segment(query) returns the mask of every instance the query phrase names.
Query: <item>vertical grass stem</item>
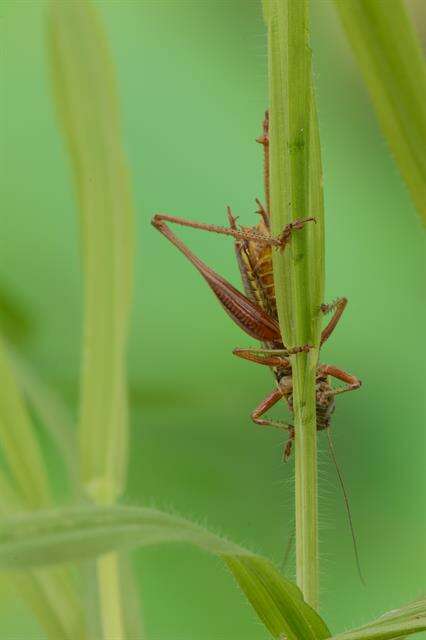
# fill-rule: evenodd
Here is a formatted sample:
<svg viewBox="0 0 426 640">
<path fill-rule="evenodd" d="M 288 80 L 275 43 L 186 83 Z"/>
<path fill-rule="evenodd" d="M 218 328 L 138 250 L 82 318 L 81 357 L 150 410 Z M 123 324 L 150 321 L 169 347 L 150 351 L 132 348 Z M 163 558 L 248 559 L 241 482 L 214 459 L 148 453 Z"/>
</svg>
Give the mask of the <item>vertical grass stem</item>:
<svg viewBox="0 0 426 640">
<path fill-rule="evenodd" d="M 308 6 L 306 0 L 267 0 L 264 4 L 264 13 L 268 29 L 268 52 L 270 107 L 270 158 L 272 231 L 277 236 L 286 225 L 298 218 L 315 216 L 316 224 L 308 223 L 302 231 L 294 232 L 289 246 L 282 252 L 274 252 L 273 262 L 278 314 L 284 343 L 291 347 L 308 343 L 315 346 L 308 354 L 302 353 L 292 357 L 293 379 L 293 399 L 296 433 L 295 471 L 296 497 L 296 550 L 297 580 L 307 602 L 314 607 L 318 607 L 318 533 L 316 419 L 316 369 L 318 357 L 320 333 L 320 305 L 323 299 L 324 281 L 324 244 L 322 176 L 318 126 L 312 85 L 311 52 L 309 46 Z"/>
</svg>

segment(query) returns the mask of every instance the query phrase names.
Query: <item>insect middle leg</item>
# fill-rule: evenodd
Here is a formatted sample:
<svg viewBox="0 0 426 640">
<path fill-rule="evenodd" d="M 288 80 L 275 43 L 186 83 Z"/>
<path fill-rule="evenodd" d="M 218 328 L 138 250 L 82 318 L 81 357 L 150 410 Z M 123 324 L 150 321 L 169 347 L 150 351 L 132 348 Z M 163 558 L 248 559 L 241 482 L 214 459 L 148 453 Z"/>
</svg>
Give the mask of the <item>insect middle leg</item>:
<svg viewBox="0 0 426 640">
<path fill-rule="evenodd" d="M 326 393 L 327 396 L 338 395 L 338 394 L 355 390 L 361 387 L 362 383 L 357 377 L 342 370 L 332 365 L 323 365 L 319 367 L 319 372 L 322 374 L 329 375 L 346 383 L 345 385 L 331 389 Z"/>
</svg>

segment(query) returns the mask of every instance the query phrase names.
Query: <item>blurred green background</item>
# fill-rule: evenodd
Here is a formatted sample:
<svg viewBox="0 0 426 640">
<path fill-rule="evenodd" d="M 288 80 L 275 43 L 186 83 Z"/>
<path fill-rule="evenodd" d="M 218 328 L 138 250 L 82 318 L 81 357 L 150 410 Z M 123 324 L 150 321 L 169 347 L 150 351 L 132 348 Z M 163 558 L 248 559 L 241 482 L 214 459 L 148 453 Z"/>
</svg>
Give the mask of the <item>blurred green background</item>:
<svg viewBox="0 0 426 640">
<path fill-rule="evenodd" d="M 267 103 L 266 40 L 259 2 L 243 0 L 165 1 L 99 1 L 117 71 L 125 146 L 132 175 L 137 227 L 137 254 L 133 318 L 129 348 L 132 437 L 127 502 L 169 507 L 281 562 L 293 525 L 293 463 L 281 464 L 282 433 L 255 428 L 248 417 L 252 409 L 272 387 L 270 372 L 232 357 L 232 348 L 251 344 L 222 311 L 198 274 L 149 224 L 153 212 L 161 211 L 219 224 L 224 223 L 227 203 L 246 225 L 255 221 L 254 197 L 262 194 L 261 151 L 255 141 Z M 379 132 L 371 106 L 330 2 L 315 0 L 312 14 L 313 50 L 325 173 L 327 301 L 345 294 L 351 303 L 321 358 L 360 376 L 363 389 L 338 399 L 334 422 L 336 447 L 350 496 L 367 586 L 359 583 L 341 496 L 323 435 L 319 434 L 320 462 L 322 612 L 333 630 L 349 629 L 424 593 L 426 480 L 424 469 L 425 440 L 424 363 L 424 232 Z M 46 379 L 76 407 L 80 352 L 82 288 L 75 207 L 69 162 L 57 126 L 52 104 L 45 41 L 45 2 L 6 2 L 0 8 L 2 48 L 1 76 L 2 200 L 0 288 L 23 309 L 27 322 L 15 334 L 19 348 Z M 268 636 L 219 561 L 185 546 L 169 546 L 133 553 L 149 640 L 263 640 Z M 182 234 L 203 259 L 239 286 L 231 240 L 197 232 Z M 43 638 L 35 622 L 2 581 L 0 621 L 1 638 Z M 53 450 L 50 461 L 60 492 L 61 472 Z M 418 25 L 426 13 L 421 3 L 412 3 Z"/>
</svg>

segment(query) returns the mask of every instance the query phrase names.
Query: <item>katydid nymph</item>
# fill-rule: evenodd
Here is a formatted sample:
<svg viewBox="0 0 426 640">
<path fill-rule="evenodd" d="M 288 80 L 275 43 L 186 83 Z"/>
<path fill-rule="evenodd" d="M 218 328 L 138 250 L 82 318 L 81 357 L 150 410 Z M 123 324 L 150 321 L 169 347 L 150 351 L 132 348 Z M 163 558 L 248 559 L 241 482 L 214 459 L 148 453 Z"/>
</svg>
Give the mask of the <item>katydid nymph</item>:
<svg viewBox="0 0 426 640">
<path fill-rule="evenodd" d="M 289 356 L 309 349 L 311 345 L 303 345 L 289 349 L 283 344 L 277 314 L 272 265 L 272 249 L 284 251 L 294 233 L 301 232 L 305 225 L 315 223 L 315 218 L 309 217 L 296 220 L 286 226 L 278 237 L 273 237 L 270 232 L 269 145 L 268 116 L 266 112 L 262 137 L 257 139 L 264 147 L 265 207 L 256 199 L 260 218 L 258 223 L 251 227 L 238 226 L 230 208 L 227 209 L 229 226 L 225 227 L 192 221 L 183 218 L 157 213 L 151 223 L 182 252 L 201 274 L 233 321 L 250 336 L 262 343 L 262 348 L 235 348 L 232 354 L 252 362 L 270 367 L 277 386 L 251 413 L 252 421 L 262 426 L 273 426 L 287 431 L 290 435 L 284 451 L 285 461 L 290 456 L 295 435 L 294 425 L 264 416 L 282 397 L 287 401 L 288 407 L 292 412 L 292 370 Z M 243 294 L 198 258 L 173 232 L 168 223 L 184 226 L 233 237 L 235 241 L 235 251 L 245 293 Z M 332 365 L 318 365 L 316 397 L 317 431 L 328 429 L 335 404 L 335 395 L 357 389 L 362 385 L 358 378 Z M 322 313 L 334 313 L 321 335 L 321 345 L 330 337 L 340 319 L 347 303 L 347 298 L 340 298 L 333 303 L 320 305 Z M 331 376 L 346 384 L 333 388 L 330 383 Z"/>
<path fill-rule="evenodd" d="M 289 437 L 283 451 L 284 461 L 290 457 L 294 440 L 297 436 L 294 426 L 283 421 L 271 418 L 265 415 L 282 397 L 287 403 L 289 410 L 293 413 L 293 397 L 292 368 L 289 356 L 310 349 L 310 344 L 287 349 L 282 338 L 278 321 L 272 263 L 272 250 L 284 251 L 295 233 L 303 233 L 304 225 L 316 223 L 315 217 L 300 218 L 287 225 L 278 237 L 272 236 L 270 228 L 269 141 L 269 118 L 266 112 L 261 136 L 257 140 L 264 148 L 264 162 L 265 206 L 256 198 L 259 217 L 258 223 L 250 227 L 238 225 L 230 207 L 227 208 L 228 226 L 220 226 L 188 220 L 184 218 L 158 213 L 152 219 L 153 226 L 181 251 L 200 273 L 218 299 L 225 311 L 244 332 L 261 343 L 260 348 L 235 348 L 233 354 L 248 361 L 267 366 L 271 369 L 275 382 L 275 389 L 252 411 L 251 418 L 257 425 L 272 426 L 286 431 Z M 235 251 L 244 289 L 244 294 L 202 261 L 177 237 L 170 227 L 169 223 L 234 237 Z M 335 395 L 358 389 L 362 384 L 358 378 L 335 366 L 327 364 L 318 364 L 316 378 L 316 415 L 318 431 L 327 430 L 331 455 L 336 466 L 339 480 L 343 491 L 355 548 L 357 562 L 359 568 L 358 556 L 349 507 L 341 473 L 338 467 L 328 427 L 335 408 Z M 338 323 L 347 304 L 347 299 L 343 297 L 330 304 L 321 304 L 320 311 L 324 314 L 332 313 L 331 318 L 321 333 L 320 346 L 328 339 Z M 343 384 L 333 387 L 329 378 L 339 379 Z"/>
</svg>

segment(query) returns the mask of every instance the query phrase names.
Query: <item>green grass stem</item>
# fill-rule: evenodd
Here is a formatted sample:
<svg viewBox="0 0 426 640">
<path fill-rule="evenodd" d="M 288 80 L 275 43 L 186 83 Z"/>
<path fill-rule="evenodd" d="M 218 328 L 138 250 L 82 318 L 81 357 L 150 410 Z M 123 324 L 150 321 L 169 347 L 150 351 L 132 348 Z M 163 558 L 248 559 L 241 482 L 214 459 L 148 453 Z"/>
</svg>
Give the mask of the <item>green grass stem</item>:
<svg viewBox="0 0 426 640">
<path fill-rule="evenodd" d="M 295 473 L 296 493 L 296 556 L 297 580 L 306 600 L 314 607 L 318 607 L 318 549 L 317 462 L 315 379 L 320 331 L 320 305 L 323 301 L 324 279 L 324 244 L 322 174 L 318 127 L 312 83 L 311 58 L 309 39 L 308 7 L 306 0 L 270 0 L 263 5 L 268 28 L 269 93 L 270 97 L 270 158 L 272 231 L 276 236 L 294 219 L 316 216 L 316 223 L 308 223 L 303 230 L 294 232 L 289 246 L 282 252 L 274 252 L 273 263 L 279 321 L 284 343 L 290 347 L 307 344 L 316 346 L 308 353 L 292 357 L 294 393 L 293 397 L 296 433 L 296 469 Z"/>
</svg>

